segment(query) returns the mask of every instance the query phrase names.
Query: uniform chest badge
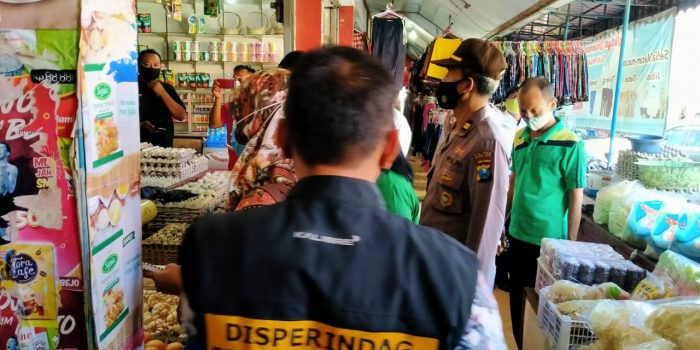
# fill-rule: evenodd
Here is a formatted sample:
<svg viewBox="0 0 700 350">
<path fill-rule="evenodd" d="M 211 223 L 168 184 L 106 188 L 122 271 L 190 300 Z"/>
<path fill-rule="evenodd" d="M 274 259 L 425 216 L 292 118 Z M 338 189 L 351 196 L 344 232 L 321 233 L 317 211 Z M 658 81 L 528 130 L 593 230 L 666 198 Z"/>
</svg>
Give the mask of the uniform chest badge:
<svg viewBox="0 0 700 350">
<path fill-rule="evenodd" d="M 453 198 L 452 194 L 446 191 L 443 191 L 440 195 L 439 202 L 440 200 L 440 205 L 443 207 L 447 207 L 451 205 L 453 202 Z"/>
<path fill-rule="evenodd" d="M 440 179 L 441 181 L 446 182 L 452 182 L 453 180 L 453 178 L 449 173 L 445 172 L 441 175 Z"/>
</svg>

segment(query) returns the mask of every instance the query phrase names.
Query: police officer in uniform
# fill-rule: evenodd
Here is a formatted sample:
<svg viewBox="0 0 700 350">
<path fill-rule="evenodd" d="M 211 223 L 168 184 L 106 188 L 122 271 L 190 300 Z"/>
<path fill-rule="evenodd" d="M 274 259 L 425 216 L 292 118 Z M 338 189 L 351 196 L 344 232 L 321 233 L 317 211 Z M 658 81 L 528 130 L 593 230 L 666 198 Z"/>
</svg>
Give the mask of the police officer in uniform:
<svg viewBox="0 0 700 350">
<path fill-rule="evenodd" d="M 500 127 L 488 101 L 496 90 L 507 66 L 504 56 L 494 45 L 479 39 L 467 39 L 461 43 L 451 58 L 432 62 L 437 65 L 448 68 L 448 73 L 438 87 L 436 95 L 440 108 L 454 110 L 454 123 L 451 130 L 446 129 L 433 161 L 433 166 L 428 175 L 428 188 L 422 209 L 421 224 L 447 233 L 477 253 L 480 267 L 491 285 L 495 278 L 495 258 L 504 223 L 509 180 L 510 141 Z"/>
<path fill-rule="evenodd" d="M 185 293 L 194 314 L 196 333 L 187 341 L 211 349 L 291 349 L 297 347 L 308 349 L 427 349 L 484 348 L 505 349 L 497 305 L 477 267 L 476 258 L 472 252 L 436 230 L 420 227 L 385 210 L 374 182 L 383 168 L 390 168 L 399 150 L 398 135 L 392 121 L 393 82 L 380 63 L 368 55 L 351 48 L 323 48 L 306 54 L 291 76 L 286 104 L 286 121 L 280 125 L 279 140 L 293 156 L 299 181 L 285 201 L 273 206 L 206 217 L 195 222 L 185 235 L 180 255 Z"/>
</svg>

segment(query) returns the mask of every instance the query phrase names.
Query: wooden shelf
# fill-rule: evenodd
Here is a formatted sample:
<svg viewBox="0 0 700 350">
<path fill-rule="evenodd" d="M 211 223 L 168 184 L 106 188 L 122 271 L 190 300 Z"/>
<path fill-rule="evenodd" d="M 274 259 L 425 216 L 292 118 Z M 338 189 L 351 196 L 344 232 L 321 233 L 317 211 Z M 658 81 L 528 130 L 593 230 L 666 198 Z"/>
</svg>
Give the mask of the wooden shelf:
<svg viewBox="0 0 700 350">
<path fill-rule="evenodd" d="M 242 38 L 252 38 L 256 39 L 275 38 L 283 38 L 283 34 L 230 34 L 196 33 L 193 34 L 189 33 L 165 32 L 147 32 L 143 33 L 138 33 L 139 36 L 157 36 L 162 38 L 175 37 L 187 37 L 195 39 L 219 39 Z"/>
</svg>

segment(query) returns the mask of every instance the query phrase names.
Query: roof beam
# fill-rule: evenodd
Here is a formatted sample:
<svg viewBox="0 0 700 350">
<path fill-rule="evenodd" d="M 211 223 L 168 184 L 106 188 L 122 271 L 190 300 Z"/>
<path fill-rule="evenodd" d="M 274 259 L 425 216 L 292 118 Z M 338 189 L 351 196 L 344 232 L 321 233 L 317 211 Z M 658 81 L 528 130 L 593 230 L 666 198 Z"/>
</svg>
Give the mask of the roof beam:
<svg viewBox="0 0 700 350">
<path fill-rule="evenodd" d="M 622 0 L 575 0 L 578 2 L 594 4 L 599 5 L 612 5 L 625 6 L 627 1 Z M 642 7 L 668 7 L 669 5 L 656 4 L 650 3 L 640 3 L 636 0 L 631 2 L 631 6 Z"/>
<path fill-rule="evenodd" d="M 596 14 L 588 14 L 578 15 L 574 14 L 571 16 L 576 17 L 581 17 L 591 19 L 618 19 L 622 18 L 622 14 L 618 15 Z M 552 15 L 555 15 L 559 17 L 564 17 L 565 19 L 566 14 L 564 13 L 553 12 Z"/>
</svg>

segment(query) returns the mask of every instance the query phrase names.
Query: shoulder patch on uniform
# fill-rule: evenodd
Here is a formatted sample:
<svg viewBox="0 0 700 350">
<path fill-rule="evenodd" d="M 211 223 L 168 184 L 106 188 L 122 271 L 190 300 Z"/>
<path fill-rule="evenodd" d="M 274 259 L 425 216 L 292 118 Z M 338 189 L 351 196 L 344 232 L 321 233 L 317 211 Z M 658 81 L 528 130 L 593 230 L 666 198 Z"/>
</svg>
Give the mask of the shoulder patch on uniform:
<svg viewBox="0 0 700 350">
<path fill-rule="evenodd" d="M 514 147 L 517 148 L 517 147 L 522 145 L 522 144 L 526 143 L 526 139 L 523 136 L 525 129 L 523 128 L 517 132 L 514 141 Z"/>
<path fill-rule="evenodd" d="M 488 181 L 492 179 L 492 175 L 491 171 L 493 163 L 493 151 L 485 151 L 483 152 L 476 152 L 474 155 L 477 182 L 484 182 Z"/>
<path fill-rule="evenodd" d="M 567 129 L 563 129 L 553 134 L 549 140 L 556 141 L 568 141 L 577 142 L 581 139 L 575 133 Z"/>
</svg>

